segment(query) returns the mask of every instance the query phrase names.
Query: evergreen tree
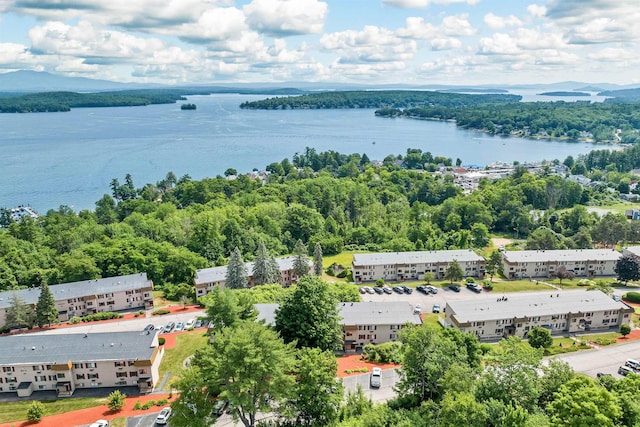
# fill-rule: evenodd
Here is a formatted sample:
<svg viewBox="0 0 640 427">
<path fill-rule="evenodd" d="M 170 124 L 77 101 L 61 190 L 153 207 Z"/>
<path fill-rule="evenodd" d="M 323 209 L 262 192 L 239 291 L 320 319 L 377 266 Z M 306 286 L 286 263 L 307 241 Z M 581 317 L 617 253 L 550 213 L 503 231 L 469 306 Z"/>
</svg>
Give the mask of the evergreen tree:
<svg viewBox="0 0 640 427">
<path fill-rule="evenodd" d="M 248 284 L 248 278 L 246 266 L 239 249 L 236 246 L 229 259 L 227 268 L 225 286 L 231 289 L 237 289 L 246 288 Z"/>
<path fill-rule="evenodd" d="M 269 275 L 267 283 L 280 283 L 282 276 L 280 266 L 276 260 L 274 256 L 269 256 L 267 265 L 268 267 L 268 275 Z"/>
<path fill-rule="evenodd" d="M 294 251 L 294 255 L 293 272 L 295 276 L 300 277 L 308 275 L 309 271 L 309 263 L 308 252 L 307 248 L 299 238 L 295 246 Z"/>
<path fill-rule="evenodd" d="M 253 269 L 252 271 L 253 281 L 255 285 L 262 285 L 268 283 L 270 278 L 269 269 L 269 255 L 266 247 L 264 243 L 260 241 L 257 251 L 256 256 L 253 263 Z"/>
<path fill-rule="evenodd" d="M 58 310 L 56 307 L 55 300 L 47 284 L 43 282 L 40 286 L 40 293 L 36 308 L 36 323 L 41 327 L 45 325 L 50 325 L 58 322 Z"/>
<path fill-rule="evenodd" d="M 33 308 L 27 304 L 25 302 L 15 291 L 9 301 L 10 305 L 6 310 L 5 317 L 5 325 L 10 328 L 17 327 L 31 327 L 34 322 L 34 317 Z"/>
<path fill-rule="evenodd" d="M 317 276 L 322 276 L 323 270 L 323 256 L 321 244 L 318 241 L 315 245 L 314 249 L 313 260 L 314 265 L 313 266 L 314 274 Z"/>
</svg>

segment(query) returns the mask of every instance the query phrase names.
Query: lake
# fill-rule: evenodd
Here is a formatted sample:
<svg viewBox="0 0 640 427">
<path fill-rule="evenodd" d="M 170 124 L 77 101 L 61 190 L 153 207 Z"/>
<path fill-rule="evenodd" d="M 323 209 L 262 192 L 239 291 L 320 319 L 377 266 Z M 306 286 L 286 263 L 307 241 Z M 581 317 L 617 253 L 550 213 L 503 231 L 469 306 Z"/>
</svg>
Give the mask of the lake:
<svg viewBox="0 0 640 427">
<path fill-rule="evenodd" d="M 179 177 L 188 173 L 194 180 L 222 175 L 227 168 L 236 168 L 241 174 L 256 168 L 262 170 L 270 163 L 291 157 L 308 146 L 320 151 L 332 150 L 344 153 L 366 153 L 370 159 L 382 160 L 387 154 L 405 154 L 407 148 L 418 148 L 436 155 L 462 159 L 463 164 L 485 165 L 497 161 L 532 161 L 559 159 L 589 152 L 596 145 L 500 137 L 458 129 L 451 123 L 374 117 L 373 110 L 295 110 L 283 111 L 241 110 L 238 106 L 242 101 L 261 99 L 265 96 L 217 94 L 209 96 L 191 96 L 188 101 L 197 104 L 197 110 L 180 110 L 181 103 L 140 107 L 88 108 L 59 113 L 0 114 L 0 171 L 0 208 L 28 204 L 41 213 L 65 204 L 76 210 L 93 209 L 95 201 L 110 192 L 109 183 L 114 177 L 123 182 L 125 174 L 130 173 L 137 187 L 159 181 L 171 170 Z"/>
</svg>

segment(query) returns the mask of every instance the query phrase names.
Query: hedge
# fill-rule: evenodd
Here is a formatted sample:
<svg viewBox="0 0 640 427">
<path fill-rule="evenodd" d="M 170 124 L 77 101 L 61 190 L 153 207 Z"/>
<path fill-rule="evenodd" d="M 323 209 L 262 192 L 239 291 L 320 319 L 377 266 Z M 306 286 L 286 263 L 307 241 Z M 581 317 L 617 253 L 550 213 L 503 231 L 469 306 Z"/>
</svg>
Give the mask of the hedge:
<svg viewBox="0 0 640 427">
<path fill-rule="evenodd" d="M 640 293 L 636 292 L 628 292 L 622 297 L 626 300 L 633 303 L 640 303 Z"/>
</svg>

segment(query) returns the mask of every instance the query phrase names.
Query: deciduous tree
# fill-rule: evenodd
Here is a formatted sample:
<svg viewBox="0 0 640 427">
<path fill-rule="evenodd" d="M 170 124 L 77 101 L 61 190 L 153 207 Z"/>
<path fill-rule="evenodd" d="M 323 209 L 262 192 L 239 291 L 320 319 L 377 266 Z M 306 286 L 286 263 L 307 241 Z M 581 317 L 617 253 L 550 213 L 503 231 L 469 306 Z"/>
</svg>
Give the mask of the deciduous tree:
<svg viewBox="0 0 640 427">
<path fill-rule="evenodd" d="M 178 427 L 207 427 L 211 425 L 215 422 L 214 406 L 214 397 L 218 394 L 219 390 L 206 385 L 199 367 L 195 366 L 191 366 L 182 372 L 179 379 L 173 386 L 179 392 L 179 396 L 171 405 L 172 411 L 171 422 L 171 426 Z"/>
<path fill-rule="evenodd" d="M 490 280 L 493 281 L 494 275 L 499 272 L 499 271 L 502 266 L 502 255 L 499 250 L 495 250 L 490 253 L 489 257 L 485 263 L 485 272 L 490 275 Z"/>
<path fill-rule="evenodd" d="M 614 394 L 610 392 L 586 376 L 582 376 L 572 379 L 560 388 L 553 401 L 546 407 L 553 425 L 560 425 L 573 427 L 592 426 L 612 427 L 619 424 L 619 420 L 622 415 L 622 411 Z"/>
<path fill-rule="evenodd" d="M 618 279 L 626 283 L 631 280 L 640 280 L 640 261 L 636 256 L 627 254 L 621 256 L 616 262 L 614 269 L 617 275 Z"/>
<path fill-rule="evenodd" d="M 450 280 L 450 283 L 461 280 L 464 276 L 464 273 L 459 263 L 454 259 L 449 265 L 445 271 L 444 279 Z"/>
<path fill-rule="evenodd" d="M 553 342 L 550 331 L 548 329 L 536 326 L 534 326 L 529 332 L 527 336 L 530 345 L 535 348 L 549 348 Z"/>
</svg>

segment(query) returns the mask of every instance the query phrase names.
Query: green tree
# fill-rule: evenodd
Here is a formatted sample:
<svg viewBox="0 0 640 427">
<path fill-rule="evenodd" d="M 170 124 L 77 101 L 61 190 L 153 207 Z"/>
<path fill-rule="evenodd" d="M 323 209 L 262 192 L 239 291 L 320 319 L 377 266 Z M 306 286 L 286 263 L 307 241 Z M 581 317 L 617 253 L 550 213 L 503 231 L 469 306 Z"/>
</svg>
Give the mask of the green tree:
<svg viewBox="0 0 640 427">
<path fill-rule="evenodd" d="M 258 248 L 255 258 L 253 262 L 252 278 L 255 285 L 263 285 L 267 283 L 274 283 L 269 281 L 271 279 L 269 269 L 269 254 L 265 245 L 264 242 L 260 242 Z"/>
<path fill-rule="evenodd" d="M 548 348 L 552 345 L 553 341 L 550 331 L 548 329 L 536 326 L 534 326 L 528 333 L 527 337 L 530 345 L 535 348 Z"/>
<path fill-rule="evenodd" d="M 45 408 L 43 404 L 39 401 L 33 401 L 29 406 L 27 413 L 27 418 L 29 422 L 35 423 L 40 422 L 45 412 Z"/>
<path fill-rule="evenodd" d="M 622 416 L 622 411 L 614 395 L 588 377 L 581 376 L 573 379 L 561 386 L 554 399 L 546 408 L 553 425 L 560 425 L 573 427 L 592 426 L 614 427 Z"/>
<path fill-rule="evenodd" d="M 562 287 L 562 281 L 566 279 L 569 280 L 573 279 L 574 275 L 575 274 L 571 271 L 567 270 L 566 267 L 561 265 L 556 270 L 553 274 L 559 281 L 559 282 Z"/>
<path fill-rule="evenodd" d="M 450 283 L 461 280 L 464 276 L 464 273 L 459 263 L 454 259 L 449 265 L 445 271 L 444 279 L 450 280 Z"/>
<path fill-rule="evenodd" d="M 355 392 L 348 391 L 345 403 L 340 410 L 339 419 L 341 421 L 349 420 L 351 418 L 357 417 L 367 413 L 373 408 L 373 401 L 365 395 L 360 384 L 357 384 Z"/>
<path fill-rule="evenodd" d="M 247 293 L 239 293 L 230 289 L 222 289 L 216 286 L 205 296 L 200 298 L 200 302 L 205 305 L 206 309 L 207 319 L 213 322 L 214 329 L 221 329 L 227 327 L 232 327 L 242 320 L 255 320 L 257 314 L 254 308 L 251 295 Z"/>
<path fill-rule="evenodd" d="M 322 276 L 323 272 L 323 255 L 321 243 L 317 242 L 314 247 L 313 260 L 313 271 L 316 276 Z"/>
<path fill-rule="evenodd" d="M 618 279 L 626 283 L 631 280 L 635 281 L 640 279 L 640 260 L 633 255 L 625 254 L 620 257 L 616 262 L 614 269 L 617 275 Z"/>
<path fill-rule="evenodd" d="M 171 426 L 178 427 L 207 427 L 211 425 L 215 422 L 214 406 L 214 397 L 218 394 L 219 390 L 206 386 L 199 367 L 195 366 L 191 366 L 182 372 L 180 378 L 173 386 L 179 392 L 179 397 L 171 403 L 172 412 L 171 421 Z"/>
<path fill-rule="evenodd" d="M 563 241 L 563 236 L 549 228 L 544 226 L 539 227 L 530 234 L 527 240 L 526 247 L 529 250 L 544 250 L 561 249 L 565 248 Z"/>
<path fill-rule="evenodd" d="M 248 284 L 248 278 L 246 266 L 239 249 L 236 246 L 229 259 L 226 274 L 225 286 L 231 289 L 237 289 L 246 288 Z"/>
<path fill-rule="evenodd" d="M 495 250 L 490 253 L 489 257 L 485 263 L 485 269 L 486 273 L 490 275 L 490 280 L 493 281 L 494 275 L 499 272 L 502 266 L 502 255 L 499 250 Z"/>
<path fill-rule="evenodd" d="M 294 419 L 296 425 L 317 426 L 330 425 L 336 420 L 344 395 L 342 383 L 336 380 L 337 370 L 337 362 L 333 353 L 315 348 L 302 348 L 297 351 L 295 370 L 296 382 L 289 399 L 285 402 L 283 414 L 288 418 Z"/>
<path fill-rule="evenodd" d="M 309 347 L 332 351 L 342 348 L 342 328 L 340 324 L 337 301 L 328 284 L 315 276 L 304 276 L 298 283 L 294 291 L 286 297 L 276 312 L 275 321 L 275 328 L 286 342 L 296 342 L 297 347 Z"/>
<path fill-rule="evenodd" d="M 298 240 L 295 245 L 294 251 L 293 272 L 294 275 L 300 278 L 308 274 L 309 272 L 309 263 L 308 250 L 301 240 Z"/>
<path fill-rule="evenodd" d="M 554 399 L 554 395 L 560 388 L 560 387 L 576 377 L 576 374 L 567 362 L 557 359 L 549 359 L 547 364 L 542 366 L 542 374 L 539 379 L 540 390 L 540 395 L 538 405 L 543 408 Z"/>
<path fill-rule="evenodd" d="M 95 203 L 96 207 L 95 211 L 98 223 L 101 224 L 110 224 L 114 223 L 118 221 L 118 217 L 116 207 L 116 202 L 110 195 L 106 194 L 101 199 Z"/>
<path fill-rule="evenodd" d="M 23 327 L 32 327 L 34 323 L 34 312 L 32 307 L 26 303 L 15 291 L 9 299 L 9 307 L 6 308 L 5 315 L 5 325 L 10 328 Z"/>
<path fill-rule="evenodd" d="M 466 393 L 455 393 L 447 394 L 441 402 L 440 419 L 438 426 L 447 427 L 457 427 L 461 426 L 478 427 L 483 427 L 487 425 L 487 414 L 484 405 L 476 400 L 473 394 L 464 392 Z"/>
<path fill-rule="evenodd" d="M 56 303 L 48 285 L 44 281 L 40 286 L 40 293 L 35 311 L 36 322 L 40 327 L 58 322 L 59 311 L 56 307 Z"/>
<path fill-rule="evenodd" d="M 620 325 L 620 327 L 619 331 L 622 336 L 625 337 L 631 333 L 631 328 L 629 324 L 624 323 Z"/>
<path fill-rule="evenodd" d="M 290 373 L 294 363 L 294 348 L 289 344 L 285 344 L 275 331 L 268 327 L 252 321 L 244 321 L 231 328 L 224 328 L 215 332 L 212 345 L 197 352 L 193 362 L 201 371 L 207 387 L 221 389 L 220 398 L 228 400 L 234 409 L 232 413 L 234 420 L 239 419 L 247 427 L 255 426 L 257 412 L 267 412 L 275 410 L 274 406 L 286 398 L 294 387 L 295 379 Z"/>
<path fill-rule="evenodd" d="M 597 280 L 586 289 L 589 291 L 593 291 L 595 290 L 600 291 L 606 294 L 607 295 L 612 296 L 614 292 L 614 290 L 611 284 L 606 282 L 602 280 Z"/>
<path fill-rule="evenodd" d="M 112 411 L 119 411 L 123 409 L 126 403 L 126 395 L 119 390 L 115 390 L 109 394 L 107 400 L 107 404 L 108 408 Z"/>
</svg>

